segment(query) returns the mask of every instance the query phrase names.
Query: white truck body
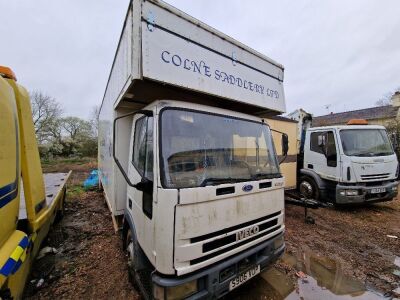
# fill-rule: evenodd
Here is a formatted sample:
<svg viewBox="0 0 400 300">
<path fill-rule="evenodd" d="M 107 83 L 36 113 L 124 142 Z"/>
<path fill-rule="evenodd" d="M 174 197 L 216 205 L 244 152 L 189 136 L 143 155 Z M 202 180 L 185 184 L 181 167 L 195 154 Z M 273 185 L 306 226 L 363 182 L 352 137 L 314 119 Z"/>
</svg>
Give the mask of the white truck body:
<svg viewBox="0 0 400 300">
<path fill-rule="evenodd" d="M 285 112 L 285 105 L 283 85 L 283 66 L 263 55 L 167 4 L 161 1 L 132 1 L 130 4 L 102 103 L 99 117 L 100 121 L 100 168 L 104 177 L 103 184 L 111 207 L 115 215 L 123 214 L 125 203 L 116 199 L 123 199 L 126 192 L 119 182 L 125 185 L 122 175 L 114 169 L 111 155 L 112 119 L 135 109 L 140 109 L 156 100 L 173 99 L 198 102 L 213 106 L 249 113 L 260 116 L 276 115 Z M 116 147 L 121 157 L 128 157 L 129 141 L 125 139 Z M 176 53 L 181 57 L 182 65 L 178 67 L 172 63 L 172 56 Z M 202 94 L 202 99 L 187 99 L 190 90 Z M 129 135 L 131 127 L 127 120 L 119 129 Z M 190 70 L 185 69 L 185 59 L 190 59 Z M 171 55 L 164 54 L 164 58 L 170 60 L 170 64 L 163 61 L 163 51 L 168 51 Z M 230 82 L 229 75 L 236 78 L 235 85 Z M 218 97 L 206 98 L 204 94 Z M 203 65 L 199 73 L 197 67 Z M 229 77 L 221 77 L 222 72 Z M 212 74 L 209 78 L 204 72 Z"/>
<path fill-rule="evenodd" d="M 280 175 L 270 131 L 262 117 L 280 114 L 285 111 L 283 83 L 283 66 L 216 30 L 161 1 L 134 0 L 130 4 L 99 114 L 99 177 L 109 206 L 115 219 L 123 218 L 122 234 L 130 230 L 153 270 L 152 280 L 163 292 L 196 280 L 198 297 L 222 296 L 240 283 L 231 281 L 242 271 L 242 261 L 251 262 L 253 275 L 267 267 L 283 253 L 284 211 L 284 178 Z M 151 191 L 138 189 L 136 184 L 145 178 L 151 185 Z M 182 151 L 166 157 L 165 151 L 178 148 Z M 233 173 L 241 174 L 246 178 L 231 178 Z M 225 271 L 227 278 L 216 280 Z M 113 153 L 123 168 L 118 168 Z M 115 119 L 131 113 L 114 123 Z M 220 184 L 221 176 L 228 177 Z M 134 114 L 139 109 L 147 112 Z M 233 161 L 240 156 L 243 160 Z"/>
<path fill-rule="evenodd" d="M 299 122 L 298 127 L 298 159 L 299 163 L 298 186 L 301 193 L 309 197 L 316 198 L 323 201 L 328 201 L 340 204 L 356 204 L 370 202 L 390 201 L 397 195 L 398 161 L 386 131 L 385 127 L 377 125 L 343 125 L 312 127 L 312 116 L 300 108 L 287 116 Z"/>
<path fill-rule="evenodd" d="M 304 164 L 300 174 L 309 176 L 314 174 L 318 176 L 315 181 L 320 189 L 320 196 L 331 200 L 338 204 L 351 204 L 392 200 L 397 194 L 398 161 L 384 127 L 376 125 L 343 125 L 341 126 L 334 126 L 314 127 L 307 130 L 304 147 Z M 323 148 L 315 144 L 326 137 L 328 145 L 327 153 L 323 153 Z"/>
</svg>

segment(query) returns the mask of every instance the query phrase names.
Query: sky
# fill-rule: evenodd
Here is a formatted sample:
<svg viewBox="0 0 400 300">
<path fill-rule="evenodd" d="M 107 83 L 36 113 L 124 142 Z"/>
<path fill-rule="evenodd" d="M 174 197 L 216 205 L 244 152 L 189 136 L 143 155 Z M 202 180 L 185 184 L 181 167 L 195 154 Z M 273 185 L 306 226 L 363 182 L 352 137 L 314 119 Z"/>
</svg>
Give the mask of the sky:
<svg viewBox="0 0 400 300">
<path fill-rule="evenodd" d="M 285 66 L 285 89 L 287 112 L 300 108 L 317 115 L 370 107 L 384 95 L 400 86 L 400 0 L 324 0 L 283 0 L 279 1 L 251 0 L 244 1 L 234 0 L 167 0 L 170 4 L 262 53 Z M 100 104 L 102 99 L 125 16 L 129 0 L 0 0 L 0 8 L 2 23 L 0 27 L 0 65 L 10 66 L 16 74 L 19 82 L 29 90 L 39 90 L 55 98 L 62 105 L 64 114 L 88 118 L 94 106 Z"/>
</svg>

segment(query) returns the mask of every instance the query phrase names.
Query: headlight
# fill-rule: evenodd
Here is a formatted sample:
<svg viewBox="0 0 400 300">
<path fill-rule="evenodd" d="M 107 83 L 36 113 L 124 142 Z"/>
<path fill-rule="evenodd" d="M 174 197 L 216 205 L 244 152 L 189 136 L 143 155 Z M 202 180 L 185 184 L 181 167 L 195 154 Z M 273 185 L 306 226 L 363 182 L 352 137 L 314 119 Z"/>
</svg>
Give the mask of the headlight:
<svg viewBox="0 0 400 300">
<path fill-rule="evenodd" d="M 197 280 L 197 279 L 178 286 L 166 288 L 167 294 L 167 295 L 166 299 L 169 300 L 182 299 L 191 295 L 197 292 L 198 289 Z"/>
<path fill-rule="evenodd" d="M 393 191 L 397 192 L 398 188 L 397 184 L 396 186 L 393 186 L 392 189 Z"/>
<path fill-rule="evenodd" d="M 283 244 L 284 242 L 284 237 L 283 235 L 280 237 L 275 239 L 274 242 L 274 249 L 276 250 L 280 248 Z"/>
<path fill-rule="evenodd" d="M 346 195 L 349 196 L 357 196 L 358 194 L 358 190 L 346 190 Z"/>
</svg>

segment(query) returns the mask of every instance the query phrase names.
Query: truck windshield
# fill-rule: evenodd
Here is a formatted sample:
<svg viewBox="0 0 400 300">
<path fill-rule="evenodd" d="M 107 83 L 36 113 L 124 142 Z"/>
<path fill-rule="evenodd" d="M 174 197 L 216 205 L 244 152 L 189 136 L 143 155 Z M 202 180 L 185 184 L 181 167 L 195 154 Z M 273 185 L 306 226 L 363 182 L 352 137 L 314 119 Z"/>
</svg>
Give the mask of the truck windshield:
<svg viewBox="0 0 400 300">
<path fill-rule="evenodd" d="M 164 188 L 185 188 L 253 180 L 268 178 L 279 177 L 280 173 L 269 127 L 262 123 L 213 114 L 176 109 L 167 109 L 162 113 L 161 122 L 161 176 Z"/>
<path fill-rule="evenodd" d="M 387 135 L 386 131 L 383 129 L 347 129 L 345 130 L 341 130 L 340 133 L 341 140 L 344 153 L 349 156 L 385 156 L 393 154 L 393 150 L 390 142 Z"/>
</svg>

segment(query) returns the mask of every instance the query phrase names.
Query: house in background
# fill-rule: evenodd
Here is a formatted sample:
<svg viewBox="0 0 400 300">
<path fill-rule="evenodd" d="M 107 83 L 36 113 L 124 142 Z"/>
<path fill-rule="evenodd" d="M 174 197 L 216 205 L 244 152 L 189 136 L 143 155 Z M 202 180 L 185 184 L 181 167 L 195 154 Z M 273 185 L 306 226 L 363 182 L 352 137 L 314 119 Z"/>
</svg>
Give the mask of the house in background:
<svg viewBox="0 0 400 300">
<path fill-rule="evenodd" d="M 338 113 L 333 113 L 326 115 L 314 117 L 313 118 L 312 126 L 315 127 L 321 126 L 340 125 L 344 125 L 351 119 L 363 119 L 367 120 L 369 124 L 374 125 L 382 125 L 386 127 L 392 127 L 394 123 L 400 123 L 400 92 L 396 92 L 392 97 L 391 101 L 391 105 L 381 106 L 357 110 Z"/>
</svg>

